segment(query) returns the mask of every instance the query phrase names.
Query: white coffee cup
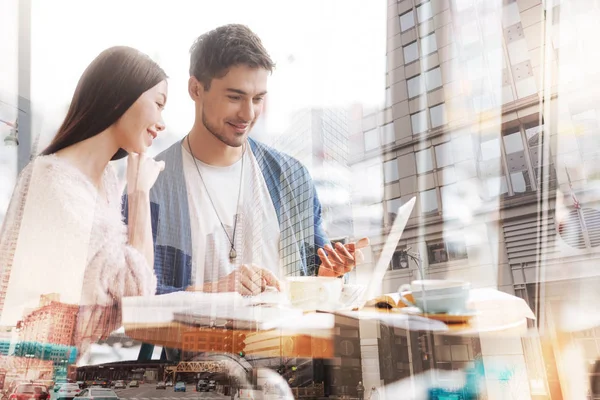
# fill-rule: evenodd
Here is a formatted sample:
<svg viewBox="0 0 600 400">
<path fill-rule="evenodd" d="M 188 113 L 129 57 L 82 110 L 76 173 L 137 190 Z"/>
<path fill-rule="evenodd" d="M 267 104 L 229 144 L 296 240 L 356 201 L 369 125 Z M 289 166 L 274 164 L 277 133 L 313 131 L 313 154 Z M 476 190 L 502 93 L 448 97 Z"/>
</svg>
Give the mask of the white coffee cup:
<svg viewBox="0 0 600 400">
<path fill-rule="evenodd" d="M 287 277 L 285 283 L 287 294 L 292 306 L 306 310 L 331 309 L 338 305 L 343 287 L 343 280 L 338 278 L 310 276 L 302 276 L 298 277 Z"/>
<path fill-rule="evenodd" d="M 416 306 L 425 312 L 432 313 L 452 313 L 465 311 L 470 289 L 470 283 L 459 280 L 413 280 L 410 285 L 405 284 L 400 287 L 399 291 L 402 297 L 403 292 L 411 292 Z M 403 298 L 403 304 L 412 305 Z"/>
</svg>

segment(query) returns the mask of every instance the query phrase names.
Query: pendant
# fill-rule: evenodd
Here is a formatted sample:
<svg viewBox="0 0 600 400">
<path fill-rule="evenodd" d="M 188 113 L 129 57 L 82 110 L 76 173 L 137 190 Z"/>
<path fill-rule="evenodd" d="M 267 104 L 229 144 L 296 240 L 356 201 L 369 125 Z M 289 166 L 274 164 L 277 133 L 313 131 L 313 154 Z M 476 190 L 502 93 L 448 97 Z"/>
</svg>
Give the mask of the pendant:
<svg viewBox="0 0 600 400">
<path fill-rule="evenodd" d="M 229 258 L 231 262 L 233 262 L 237 256 L 237 254 L 234 248 L 232 247 L 229 254 Z"/>
</svg>

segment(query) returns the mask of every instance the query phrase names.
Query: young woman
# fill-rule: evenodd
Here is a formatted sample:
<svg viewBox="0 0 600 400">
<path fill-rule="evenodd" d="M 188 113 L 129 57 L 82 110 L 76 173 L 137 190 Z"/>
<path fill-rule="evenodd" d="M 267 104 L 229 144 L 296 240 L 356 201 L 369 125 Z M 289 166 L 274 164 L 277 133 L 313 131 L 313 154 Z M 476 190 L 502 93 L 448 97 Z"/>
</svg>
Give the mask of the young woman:
<svg viewBox="0 0 600 400">
<path fill-rule="evenodd" d="M 33 315 L 48 306 L 54 331 L 34 340 L 77 347 L 81 356 L 95 340 L 106 336 L 120 325 L 120 299 L 125 296 L 153 295 L 156 289 L 149 200 L 149 191 L 165 164 L 144 156 L 146 149 L 164 128 L 161 114 L 167 99 L 167 77 L 163 70 L 145 54 L 128 47 L 113 47 L 102 52 L 86 69 L 79 81 L 66 117 L 50 145 L 24 169 L 20 175 L 0 233 L 0 324 L 16 326 L 19 320 L 24 332 L 36 329 Z M 109 161 L 124 157 L 128 152 L 127 183 L 129 198 L 129 229 L 124 225 L 121 215 L 121 195 L 116 175 Z"/>
</svg>

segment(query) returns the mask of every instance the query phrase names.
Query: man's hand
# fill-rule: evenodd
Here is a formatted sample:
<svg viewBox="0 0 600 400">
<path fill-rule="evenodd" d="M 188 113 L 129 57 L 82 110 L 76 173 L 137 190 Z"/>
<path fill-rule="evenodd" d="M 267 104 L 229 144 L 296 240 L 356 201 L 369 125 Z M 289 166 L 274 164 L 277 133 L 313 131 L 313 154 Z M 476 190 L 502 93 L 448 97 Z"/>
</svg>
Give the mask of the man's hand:
<svg viewBox="0 0 600 400">
<path fill-rule="evenodd" d="M 261 293 L 269 286 L 276 288 L 277 290 L 281 290 L 281 286 L 280 282 L 271 271 L 253 264 L 249 265 L 243 264 L 231 273 L 215 282 L 210 282 L 195 287 L 191 287 L 186 290 L 191 291 L 218 292 L 237 292 L 244 296 L 249 295 L 257 295 Z"/>
<path fill-rule="evenodd" d="M 362 262 L 364 258 L 362 253 L 359 249 L 363 248 L 369 245 L 369 238 L 361 238 L 357 243 L 352 242 L 344 245 L 340 243 L 335 243 L 335 249 L 330 244 L 324 246 L 324 249 L 319 249 L 317 253 L 321 261 L 318 271 L 318 276 L 333 277 L 338 277 L 350 271 L 358 264 Z"/>
</svg>

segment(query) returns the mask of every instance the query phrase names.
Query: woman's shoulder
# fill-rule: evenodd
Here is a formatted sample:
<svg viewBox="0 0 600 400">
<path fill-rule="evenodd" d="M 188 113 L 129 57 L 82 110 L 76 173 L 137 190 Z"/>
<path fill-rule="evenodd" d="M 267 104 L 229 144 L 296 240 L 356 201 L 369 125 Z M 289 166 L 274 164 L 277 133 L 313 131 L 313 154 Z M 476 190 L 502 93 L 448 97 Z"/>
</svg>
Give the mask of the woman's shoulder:
<svg viewBox="0 0 600 400">
<path fill-rule="evenodd" d="M 74 195 L 79 199 L 93 196 L 95 192 L 95 188 L 86 176 L 76 167 L 66 160 L 53 154 L 51 155 L 43 155 L 35 157 L 26 168 L 27 172 L 31 179 L 30 184 L 31 186 L 35 185 L 42 188 L 50 193 L 63 193 L 65 198 Z"/>
</svg>

